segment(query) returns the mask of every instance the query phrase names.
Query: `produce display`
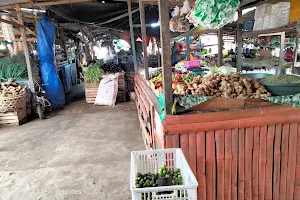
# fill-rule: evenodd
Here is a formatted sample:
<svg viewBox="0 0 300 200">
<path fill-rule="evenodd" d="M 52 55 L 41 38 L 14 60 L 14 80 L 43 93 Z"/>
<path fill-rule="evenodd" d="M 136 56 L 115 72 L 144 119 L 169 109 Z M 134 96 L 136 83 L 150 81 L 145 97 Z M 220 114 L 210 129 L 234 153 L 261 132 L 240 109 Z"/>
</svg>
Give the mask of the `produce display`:
<svg viewBox="0 0 300 200">
<path fill-rule="evenodd" d="M 226 24 L 231 20 L 232 20 L 234 16 L 239 5 L 239 0 L 197 0 L 194 7 L 191 11 L 188 17 L 188 18 L 192 24 L 193 23 L 196 27 L 200 26 L 200 27 L 212 29 L 216 29 L 220 28 Z"/>
<path fill-rule="evenodd" d="M 12 80 L 13 79 L 10 79 L 6 82 L 0 83 L 0 97 L 14 97 L 18 96 L 23 95 L 26 93 L 26 88 Z"/>
<path fill-rule="evenodd" d="M 226 75 L 222 74 L 216 74 L 208 76 L 197 76 L 193 81 L 189 83 L 181 82 L 172 84 L 172 89 L 173 87 L 174 94 L 178 94 L 182 95 L 189 94 L 204 96 L 209 96 L 229 98 L 264 98 L 272 95 L 265 89 L 263 85 L 254 79 L 242 77 L 239 72 L 233 74 Z"/>
<path fill-rule="evenodd" d="M 262 82 L 267 83 L 279 83 L 277 84 L 283 83 L 281 84 L 290 83 L 300 83 L 300 76 L 298 76 L 285 74 L 283 75 L 273 75 L 259 80 Z"/>
<path fill-rule="evenodd" d="M 167 179 L 171 180 L 169 185 L 167 186 L 176 185 L 181 185 L 184 183 L 183 182 L 180 169 L 176 169 L 173 171 L 168 170 L 165 164 L 159 169 L 159 173 L 152 173 L 150 172 L 146 174 L 137 173 L 136 179 L 135 183 L 136 187 L 137 188 L 156 187 L 163 186 L 159 184 L 161 183 L 163 179 Z M 147 200 L 148 198 L 148 193 L 142 193 L 142 200 L 146 197 Z M 167 194 L 170 192 L 158 192 L 155 194 L 159 195 L 163 194 Z M 183 196 L 185 191 L 181 191 L 182 196 Z M 150 193 L 150 198 L 152 197 L 152 193 Z M 180 191 L 178 191 L 178 195 L 180 195 Z"/>
<path fill-rule="evenodd" d="M 23 52 L 18 52 L 18 53 L 10 57 L 11 56 L 4 57 L 0 59 L 0 82 L 4 82 L 11 78 L 14 79 L 18 79 L 27 78 L 27 67 L 24 54 Z"/>
<path fill-rule="evenodd" d="M 117 64 L 113 61 L 108 61 L 104 63 L 101 66 L 101 67 L 104 71 L 106 73 L 113 73 L 124 72 L 120 65 Z"/>
<path fill-rule="evenodd" d="M 96 63 L 93 63 L 89 65 L 87 70 L 84 75 L 85 84 L 86 83 L 99 83 L 102 78 L 103 74 L 104 76 L 104 71 L 101 67 L 100 69 L 100 65 Z"/>
</svg>

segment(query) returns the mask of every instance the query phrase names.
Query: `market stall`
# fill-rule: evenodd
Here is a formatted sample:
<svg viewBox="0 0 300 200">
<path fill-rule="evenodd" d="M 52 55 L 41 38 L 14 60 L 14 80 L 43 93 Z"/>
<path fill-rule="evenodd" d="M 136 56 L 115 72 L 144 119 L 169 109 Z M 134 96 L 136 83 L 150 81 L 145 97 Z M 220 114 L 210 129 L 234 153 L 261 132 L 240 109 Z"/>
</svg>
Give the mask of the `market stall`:
<svg viewBox="0 0 300 200">
<path fill-rule="evenodd" d="M 146 64 L 144 73 L 135 75 L 135 89 L 137 96 L 137 109 L 145 144 L 148 149 L 181 148 L 199 183 L 198 192 L 198 199 L 255 199 L 259 198 L 276 199 L 299 199 L 298 185 L 300 180 L 298 170 L 300 140 L 298 134 L 300 118 L 298 91 L 289 92 L 282 96 L 282 94 L 272 95 L 270 85 L 275 87 L 282 86 L 287 90 L 293 87 L 290 83 L 295 84 L 294 89 L 299 88 L 298 81 L 281 76 L 277 79 L 264 77 L 264 80 L 253 79 L 233 72 L 223 74 L 219 72 L 205 76 L 196 76 L 189 80 L 181 74 L 179 80 L 176 74 L 172 73 L 169 22 L 169 2 L 160 0 L 158 4 L 160 15 L 162 66 L 160 85 L 155 85 Z M 239 7 L 239 12 L 237 41 L 239 46 L 237 51 L 237 71 L 241 71 L 242 41 L 241 17 L 243 7 Z M 195 9 L 201 9 L 200 1 L 196 1 Z M 211 28 L 218 28 L 218 21 L 213 24 Z"/>
</svg>

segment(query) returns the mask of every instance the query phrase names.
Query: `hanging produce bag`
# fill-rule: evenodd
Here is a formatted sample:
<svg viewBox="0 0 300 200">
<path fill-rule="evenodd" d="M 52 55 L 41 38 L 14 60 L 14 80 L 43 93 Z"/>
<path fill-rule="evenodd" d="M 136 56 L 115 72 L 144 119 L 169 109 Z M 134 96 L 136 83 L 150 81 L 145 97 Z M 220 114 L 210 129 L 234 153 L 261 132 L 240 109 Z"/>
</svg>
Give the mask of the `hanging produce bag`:
<svg viewBox="0 0 300 200">
<path fill-rule="evenodd" d="M 180 9 L 177 5 L 174 9 L 174 11 L 172 13 L 172 18 L 171 18 L 169 23 L 170 25 L 170 30 L 173 32 L 177 32 L 178 30 L 178 22 L 180 15 Z"/>
<path fill-rule="evenodd" d="M 177 27 L 178 32 L 185 32 L 189 31 L 190 27 L 190 25 L 189 21 L 186 17 L 187 15 L 191 10 L 188 0 L 186 0 L 184 3 L 184 4 L 180 11 L 180 16 L 178 20 L 178 29 Z"/>
<path fill-rule="evenodd" d="M 198 27 L 199 26 L 205 28 L 213 29 L 217 29 L 222 27 L 232 20 L 236 11 L 238 8 L 239 4 L 239 0 L 197 0 L 195 3 L 195 7 L 193 8 L 188 16 L 189 21 L 194 24 L 194 26 Z"/>
<path fill-rule="evenodd" d="M 118 91 L 118 78 L 119 74 L 117 73 L 115 74 L 110 74 L 103 78 L 100 83 L 98 90 L 97 96 L 95 101 L 95 105 L 99 105 L 114 106 L 116 102 L 116 99 Z"/>
<path fill-rule="evenodd" d="M 51 23 L 46 15 L 42 15 L 38 23 L 38 29 L 37 42 L 38 52 L 40 60 L 40 64 L 41 80 L 44 85 L 44 87 L 47 96 L 51 103 L 54 108 L 62 107 L 65 103 L 65 96 L 64 89 L 60 80 L 57 73 L 56 68 L 54 64 L 54 52 L 55 30 L 55 25 Z"/>
</svg>

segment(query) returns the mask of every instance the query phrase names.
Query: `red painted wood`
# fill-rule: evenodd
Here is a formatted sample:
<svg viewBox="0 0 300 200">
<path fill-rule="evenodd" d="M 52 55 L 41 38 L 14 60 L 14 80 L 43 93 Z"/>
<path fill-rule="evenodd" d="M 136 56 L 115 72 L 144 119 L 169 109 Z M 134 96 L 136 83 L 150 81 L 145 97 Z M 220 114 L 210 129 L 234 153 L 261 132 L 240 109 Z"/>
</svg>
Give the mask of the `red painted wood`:
<svg viewBox="0 0 300 200">
<path fill-rule="evenodd" d="M 224 156 L 225 158 L 225 134 L 224 130 L 217 130 L 216 132 L 215 130 L 216 146 L 216 150 L 217 168 L 217 179 L 218 177 L 217 184 L 217 199 L 220 200 L 224 200 L 225 184 L 225 161 Z"/>
<path fill-rule="evenodd" d="M 239 160 L 238 165 L 239 163 L 238 170 L 238 199 L 240 200 L 244 200 L 245 198 L 245 129 L 243 128 L 241 129 L 239 129 Z"/>
<path fill-rule="evenodd" d="M 232 169 L 231 175 L 232 173 L 231 186 L 231 192 L 232 200 L 237 200 L 238 195 L 237 191 L 238 179 L 237 177 L 238 173 L 238 159 L 239 153 L 238 155 L 239 148 L 238 150 L 239 144 L 239 136 L 238 129 L 232 129 L 232 166 L 231 171 Z"/>
<path fill-rule="evenodd" d="M 196 175 L 196 170 L 197 168 L 196 163 L 197 165 L 196 160 L 197 160 L 196 155 L 197 157 L 196 152 L 197 147 L 196 144 L 196 134 L 194 133 L 190 133 L 188 134 L 189 140 L 189 158 L 188 156 L 189 164 L 190 165 L 192 172 L 193 170 L 194 175 Z"/>
<path fill-rule="evenodd" d="M 260 127 L 254 127 L 254 132 L 253 137 L 254 143 L 253 150 L 253 154 L 252 171 L 252 199 L 254 200 L 258 200 L 258 188 L 259 176 L 258 172 L 259 168 L 259 151 L 260 145 L 259 141 L 260 137 Z"/>
<path fill-rule="evenodd" d="M 286 200 L 293 200 L 294 188 L 295 175 L 296 165 L 297 151 L 296 153 L 297 147 L 297 132 L 298 130 L 297 123 L 292 123 L 294 124 L 290 124 L 289 146 L 288 164 L 287 177 L 287 183 L 286 196 Z"/>
<path fill-rule="evenodd" d="M 253 142 L 253 127 L 249 127 L 251 128 L 246 128 L 245 139 L 245 200 L 251 200 L 252 198 L 252 188 L 251 184 L 252 176 L 252 160 Z"/>
<path fill-rule="evenodd" d="M 258 108 L 253 108 L 244 110 L 232 111 L 210 112 L 212 113 L 201 113 L 201 117 L 199 117 L 199 113 L 192 114 L 178 115 L 167 115 L 165 119 L 165 124 L 167 125 L 178 124 L 183 124 L 200 123 L 207 122 L 222 121 L 240 119 L 245 118 L 260 117 L 264 116 L 283 115 L 289 114 L 298 113 L 300 112 L 300 110 L 294 107 L 286 106 L 272 106 L 274 107 Z"/>
<path fill-rule="evenodd" d="M 188 161 L 189 155 L 189 143 L 188 134 L 180 134 L 180 147 L 182 150 L 184 154 L 184 155 Z"/>
<path fill-rule="evenodd" d="M 164 127 L 166 132 L 168 132 L 171 134 L 176 134 L 182 132 L 190 132 L 207 131 L 211 131 L 224 129 L 239 128 L 243 128 L 261 126 L 290 123 L 298 123 L 300 120 L 300 116 L 299 112 L 295 112 L 294 114 L 282 115 L 275 115 L 271 117 L 260 117 L 250 118 L 235 120 L 217 121 L 213 122 L 195 123 L 187 124 L 165 125 Z"/>
<path fill-rule="evenodd" d="M 300 127 L 299 123 L 297 129 L 298 127 L 297 142 L 297 148 L 296 165 L 295 175 L 294 192 L 294 199 L 300 199 Z"/>
<path fill-rule="evenodd" d="M 179 140 L 179 135 L 173 135 L 172 140 L 173 138 L 173 148 L 179 148 L 180 147 Z"/>
<path fill-rule="evenodd" d="M 266 160 L 267 148 L 266 150 L 267 144 L 267 126 L 262 126 L 260 132 L 260 143 L 259 162 L 259 177 L 260 179 L 258 185 L 259 186 L 258 190 L 258 194 L 259 200 L 264 200 L 265 194 L 265 182 L 266 164 Z"/>
<path fill-rule="evenodd" d="M 206 134 L 206 196 L 207 200 L 215 200 L 216 195 L 215 186 L 216 188 L 215 175 L 215 141 L 214 132 L 212 131 L 208 131 Z"/>
<path fill-rule="evenodd" d="M 225 188 L 224 194 L 225 200 L 230 200 L 232 199 L 231 195 L 231 191 L 232 173 L 232 135 L 232 131 L 231 129 L 227 129 L 226 131 L 225 129 L 225 178 L 225 185 L 224 190 Z"/>
<path fill-rule="evenodd" d="M 280 176 L 280 167 L 281 151 L 280 153 L 281 145 L 281 139 L 282 125 L 280 124 L 275 126 L 275 134 L 274 151 L 274 163 L 273 180 L 273 199 L 275 200 L 279 200 L 279 194 Z"/>
<path fill-rule="evenodd" d="M 205 165 L 206 143 L 205 132 L 200 132 L 196 134 L 197 146 L 197 178 L 199 186 L 198 187 L 198 199 L 202 199 L 205 200 L 206 198 L 206 175 L 205 173 L 206 169 Z"/>
<path fill-rule="evenodd" d="M 272 180 L 273 174 L 273 150 L 275 131 L 275 125 L 270 125 L 272 126 L 268 126 L 267 137 L 267 152 L 266 169 L 265 188 L 265 200 L 272 200 L 272 188 L 273 178 Z"/>
<path fill-rule="evenodd" d="M 289 124 L 284 124 L 283 126 L 282 135 L 281 154 L 281 171 L 280 184 L 279 199 L 281 200 L 285 200 L 286 191 L 287 175 L 287 165 L 288 155 L 289 137 Z"/>
</svg>

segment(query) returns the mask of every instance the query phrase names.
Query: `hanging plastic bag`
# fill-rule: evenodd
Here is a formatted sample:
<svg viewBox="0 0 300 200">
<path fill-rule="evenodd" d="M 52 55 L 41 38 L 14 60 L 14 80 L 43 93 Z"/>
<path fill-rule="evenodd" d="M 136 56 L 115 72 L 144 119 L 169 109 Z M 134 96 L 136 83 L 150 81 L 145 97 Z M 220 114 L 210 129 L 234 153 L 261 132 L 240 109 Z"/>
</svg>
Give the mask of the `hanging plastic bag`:
<svg viewBox="0 0 300 200">
<path fill-rule="evenodd" d="M 177 5 L 174 9 L 174 11 L 172 13 L 172 18 L 171 18 L 169 23 L 170 25 L 170 30 L 173 32 L 177 32 L 178 30 L 178 20 L 180 16 L 180 9 Z"/>
<path fill-rule="evenodd" d="M 182 8 L 181 8 L 180 12 L 180 16 L 178 20 L 178 29 L 177 27 L 178 32 L 185 32 L 189 31 L 190 27 L 190 23 L 189 21 L 186 17 L 191 10 L 188 0 L 185 0 L 185 1 Z"/>
<path fill-rule="evenodd" d="M 94 104 L 97 105 L 114 106 L 116 102 L 116 99 L 118 91 L 118 78 L 119 74 L 117 73 L 115 74 L 110 74 L 106 76 L 101 80 L 98 90 L 97 96 Z"/>
</svg>

